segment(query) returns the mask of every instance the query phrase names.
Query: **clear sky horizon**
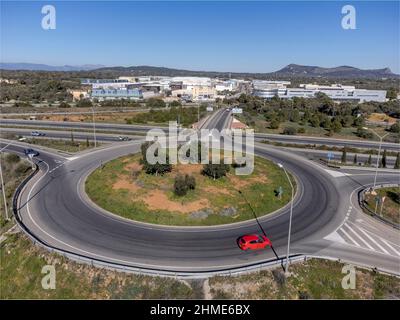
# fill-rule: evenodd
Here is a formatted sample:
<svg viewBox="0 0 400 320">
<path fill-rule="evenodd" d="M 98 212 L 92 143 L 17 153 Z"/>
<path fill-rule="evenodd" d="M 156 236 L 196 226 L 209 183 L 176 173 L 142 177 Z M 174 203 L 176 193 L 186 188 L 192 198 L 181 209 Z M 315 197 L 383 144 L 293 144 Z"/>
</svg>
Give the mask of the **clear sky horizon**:
<svg viewBox="0 0 400 320">
<path fill-rule="evenodd" d="M 161 2 L 113 1 L 45 1 L 1 1 L 1 62 L 19 62 L 64 65 L 100 64 L 108 66 L 123 66 L 146 65 L 195 70 L 245 72 L 273 72 L 291 63 L 329 67 L 348 65 L 364 69 L 374 69 L 388 67 L 395 73 L 400 73 L 399 52 L 399 2 L 348 1 L 294 1 L 257 1 L 253 2 L 225 1 L 220 2 L 200 1 Z M 45 30 L 41 28 L 42 6 L 52 4 L 56 9 L 56 30 Z M 356 8 L 356 30 L 346 30 L 341 27 L 342 7 L 348 3 Z"/>
</svg>

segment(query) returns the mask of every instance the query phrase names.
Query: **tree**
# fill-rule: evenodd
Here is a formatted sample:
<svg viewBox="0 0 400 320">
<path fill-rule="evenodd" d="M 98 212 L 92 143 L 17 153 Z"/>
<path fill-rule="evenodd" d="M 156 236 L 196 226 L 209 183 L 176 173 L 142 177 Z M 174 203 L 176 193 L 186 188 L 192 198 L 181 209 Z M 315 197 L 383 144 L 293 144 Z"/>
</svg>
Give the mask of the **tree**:
<svg viewBox="0 0 400 320">
<path fill-rule="evenodd" d="M 90 146 L 89 142 L 89 138 L 87 136 L 86 141 L 86 146 L 89 147 Z"/>
<path fill-rule="evenodd" d="M 179 196 L 183 196 L 187 194 L 188 188 L 185 181 L 185 177 L 179 174 L 175 177 L 174 186 L 174 193 Z"/>
<path fill-rule="evenodd" d="M 310 119 L 309 121 L 311 125 L 311 126 L 315 127 L 319 127 L 320 125 L 320 119 L 318 115 L 316 114 L 314 114 Z"/>
<path fill-rule="evenodd" d="M 143 170 L 148 174 L 153 174 L 157 175 L 159 174 L 163 175 L 163 174 L 171 171 L 172 167 L 170 163 L 169 162 L 169 158 L 167 154 L 166 157 L 166 162 L 164 163 L 160 163 L 158 162 L 154 164 L 149 163 L 147 160 L 146 154 L 147 150 L 152 144 L 152 142 L 148 141 L 141 145 L 141 151 L 142 157 L 141 162 L 143 165 Z M 156 156 L 158 156 L 158 150 L 155 155 Z"/>
<path fill-rule="evenodd" d="M 370 132 L 369 132 L 363 128 L 362 127 L 358 127 L 357 130 L 357 136 L 362 137 L 360 138 L 371 139 L 373 138 L 373 134 Z"/>
<path fill-rule="evenodd" d="M 335 133 L 339 133 L 341 131 L 342 127 L 341 122 L 337 119 L 335 119 L 332 121 L 331 128 Z"/>
<path fill-rule="evenodd" d="M 285 127 L 283 131 L 283 134 L 288 135 L 296 135 L 297 131 L 296 128 L 292 127 Z"/>
<path fill-rule="evenodd" d="M 341 159 L 341 163 L 345 164 L 347 161 L 347 152 L 346 148 L 343 148 L 342 156 Z"/>
<path fill-rule="evenodd" d="M 394 88 L 389 88 L 387 91 L 386 99 L 387 97 L 389 100 L 393 100 L 397 98 L 397 90 Z"/>
<path fill-rule="evenodd" d="M 196 186 L 196 184 L 195 177 L 191 175 L 186 174 L 185 177 L 185 183 L 188 189 L 190 190 L 194 190 Z"/>
<path fill-rule="evenodd" d="M 295 109 L 291 112 L 290 117 L 290 121 L 293 122 L 299 122 L 300 118 L 300 115 L 298 109 Z"/>
<path fill-rule="evenodd" d="M 225 164 L 214 164 L 210 163 L 212 164 L 205 164 L 203 167 L 202 173 L 207 176 L 211 177 L 215 180 L 220 178 L 226 175 L 229 171 L 229 165 Z"/>
<path fill-rule="evenodd" d="M 357 154 L 355 154 L 353 160 L 353 164 L 357 164 L 358 162 Z"/>
<path fill-rule="evenodd" d="M 397 122 L 390 127 L 390 132 L 396 133 L 400 133 L 400 124 Z"/>
<path fill-rule="evenodd" d="M 91 108 L 93 106 L 92 102 L 88 99 L 81 99 L 83 100 L 79 100 L 76 104 L 76 107 L 83 108 Z"/>
<path fill-rule="evenodd" d="M 270 129 L 278 129 L 280 124 L 278 120 L 275 119 L 271 121 L 269 125 Z"/>
<path fill-rule="evenodd" d="M 400 169 L 400 152 L 398 152 L 396 158 L 395 164 L 394 165 L 394 169 Z"/>
<path fill-rule="evenodd" d="M 372 162 L 372 158 L 371 154 L 370 154 L 367 161 L 366 162 L 367 165 L 370 166 L 371 166 Z"/>
<path fill-rule="evenodd" d="M 380 164 L 380 167 L 385 168 L 386 168 L 387 164 L 387 153 L 386 149 L 385 149 L 382 156 Z"/>
<path fill-rule="evenodd" d="M 162 99 L 156 98 L 149 98 L 146 102 L 146 107 L 151 108 L 165 108 L 166 104 L 165 103 Z"/>
</svg>

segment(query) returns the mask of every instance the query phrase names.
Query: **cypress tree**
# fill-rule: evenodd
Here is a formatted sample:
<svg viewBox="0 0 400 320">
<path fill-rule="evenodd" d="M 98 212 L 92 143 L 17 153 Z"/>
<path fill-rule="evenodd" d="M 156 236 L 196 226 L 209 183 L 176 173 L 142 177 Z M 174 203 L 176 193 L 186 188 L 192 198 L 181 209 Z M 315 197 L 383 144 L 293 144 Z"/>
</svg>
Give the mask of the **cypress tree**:
<svg viewBox="0 0 400 320">
<path fill-rule="evenodd" d="M 347 160 L 347 152 L 346 148 L 343 148 L 342 156 L 341 159 L 341 163 L 345 164 Z"/>
</svg>

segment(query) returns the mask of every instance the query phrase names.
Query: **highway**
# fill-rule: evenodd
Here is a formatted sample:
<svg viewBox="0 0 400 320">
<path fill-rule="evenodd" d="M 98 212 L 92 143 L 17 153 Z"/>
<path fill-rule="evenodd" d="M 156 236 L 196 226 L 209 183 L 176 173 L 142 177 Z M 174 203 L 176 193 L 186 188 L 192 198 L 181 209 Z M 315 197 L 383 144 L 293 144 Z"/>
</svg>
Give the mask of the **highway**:
<svg viewBox="0 0 400 320">
<path fill-rule="evenodd" d="M 314 144 L 321 145 L 358 148 L 367 149 L 377 149 L 379 146 L 379 142 L 366 140 L 351 140 L 328 138 L 305 136 L 294 136 L 274 134 L 259 133 L 255 133 L 255 137 L 257 141 L 266 140 L 277 142 L 285 143 L 308 144 L 312 145 Z M 9 126 L 18 127 L 18 129 L 22 129 L 24 127 L 43 129 L 65 129 L 77 131 L 82 130 L 93 130 L 93 124 L 89 122 L 70 122 L 31 120 L 7 119 L 0 119 L 0 126 L 4 131 L 8 125 Z M 137 125 L 115 124 L 96 122 L 96 130 L 103 132 L 114 132 L 116 135 L 121 134 L 131 135 L 129 134 L 145 134 L 149 129 L 156 128 L 162 128 L 167 130 L 167 127 L 159 126 Z M 382 142 L 382 148 L 387 150 L 396 152 L 400 151 L 399 144 L 397 143 Z"/>
<path fill-rule="evenodd" d="M 40 170 L 24 187 L 18 199 L 18 213 L 23 224 L 35 238 L 53 248 L 116 265 L 140 268 L 144 270 L 156 270 L 160 273 L 173 272 L 183 276 L 188 274 L 216 272 L 250 266 L 284 257 L 287 242 L 289 213 L 287 207 L 272 215 L 241 223 L 210 227 L 178 227 L 158 226 L 126 220 L 106 212 L 92 203 L 87 197 L 84 188 L 85 178 L 94 170 L 106 162 L 117 157 L 139 151 L 141 141 L 130 141 L 110 145 L 104 148 L 68 157 L 42 150 L 40 156 L 35 160 Z M 255 154 L 283 164 L 297 179 L 298 189 L 294 203 L 291 253 L 338 259 L 400 275 L 400 242 L 398 231 L 367 216 L 361 212 L 356 200 L 357 190 L 373 183 L 373 172 L 367 171 L 345 172 L 326 168 L 294 152 L 256 142 Z M 243 234 L 264 232 L 272 241 L 275 250 L 263 250 L 255 252 L 243 252 L 236 246 L 236 239 Z M 227 123 L 226 113 L 218 111 L 206 122 L 204 127 L 222 129 Z M 378 176 L 377 183 L 399 183 L 399 172 L 381 172 Z M 23 147 L 11 144 L 6 150 L 21 154 Z"/>
</svg>

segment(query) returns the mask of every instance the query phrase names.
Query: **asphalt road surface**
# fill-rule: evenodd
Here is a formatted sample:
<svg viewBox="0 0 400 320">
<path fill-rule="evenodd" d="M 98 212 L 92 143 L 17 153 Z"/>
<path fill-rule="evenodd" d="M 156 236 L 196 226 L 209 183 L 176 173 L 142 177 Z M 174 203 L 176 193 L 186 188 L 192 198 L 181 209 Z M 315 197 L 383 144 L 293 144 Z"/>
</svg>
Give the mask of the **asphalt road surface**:
<svg viewBox="0 0 400 320">
<path fill-rule="evenodd" d="M 289 216 L 288 208 L 269 216 L 241 223 L 211 227 L 173 227 L 152 225 L 126 220 L 106 212 L 91 203 L 84 191 L 84 179 L 94 170 L 106 162 L 120 156 L 139 151 L 141 141 L 131 141 L 67 158 L 43 150 L 35 160 L 40 170 L 28 183 L 22 191 L 18 203 L 18 213 L 23 223 L 34 236 L 52 247 L 109 263 L 162 271 L 173 271 L 181 274 L 196 272 L 210 272 L 248 266 L 284 257 L 287 243 Z M 400 274 L 400 249 L 399 232 L 361 213 L 356 200 L 357 190 L 373 183 L 373 172 L 345 173 L 327 169 L 293 152 L 262 144 L 255 144 L 255 154 L 283 164 L 297 179 L 298 189 L 294 202 L 291 254 L 305 254 L 345 260 L 360 265 L 374 267 L 392 273 Z M 236 239 L 243 234 L 264 232 L 272 241 L 275 251 L 269 249 L 252 252 L 243 252 L 236 246 Z M 227 123 L 226 113 L 216 112 L 205 127 L 222 129 Z M 385 172 L 378 175 L 377 183 L 399 183 L 398 172 Z M 10 145 L 5 149 L 21 154 L 23 147 Z"/>
<path fill-rule="evenodd" d="M 349 140 L 317 137 L 301 136 L 292 136 L 275 134 L 255 133 L 256 140 L 267 140 L 284 143 L 311 144 L 333 146 L 369 149 L 377 149 L 379 146 L 379 142 L 366 140 Z M 85 130 L 93 130 L 93 124 L 89 122 L 70 122 L 31 120 L 9 119 L 0 119 L 0 124 L 5 130 L 7 126 L 17 126 L 19 130 L 25 127 L 35 127 L 48 130 L 49 129 L 54 129 Z M 158 128 L 168 129 L 167 127 L 159 126 L 137 125 L 113 124 L 96 122 L 96 130 L 104 132 L 108 131 L 112 132 L 116 132 L 121 135 L 126 134 L 132 134 L 145 133 L 150 129 L 157 127 Z M 390 151 L 400 151 L 399 144 L 397 143 L 390 143 L 384 142 L 381 147 Z M 223 116 L 226 116 L 231 113 L 226 112 Z"/>
</svg>

